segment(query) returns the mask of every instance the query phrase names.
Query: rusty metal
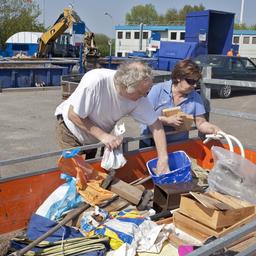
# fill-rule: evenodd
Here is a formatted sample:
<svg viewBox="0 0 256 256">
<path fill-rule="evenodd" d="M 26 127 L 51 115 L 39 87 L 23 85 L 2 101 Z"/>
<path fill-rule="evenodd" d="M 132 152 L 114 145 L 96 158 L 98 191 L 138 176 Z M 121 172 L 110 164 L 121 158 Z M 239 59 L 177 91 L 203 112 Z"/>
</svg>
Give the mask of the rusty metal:
<svg viewBox="0 0 256 256">
<path fill-rule="evenodd" d="M 167 184 L 161 185 L 155 185 L 154 190 L 153 203 L 153 207 L 156 212 L 160 212 L 166 210 L 171 210 L 179 207 L 181 194 L 186 193 L 190 191 L 202 191 L 202 188 L 198 186 L 192 182 L 191 182 L 186 183 Z"/>
</svg>

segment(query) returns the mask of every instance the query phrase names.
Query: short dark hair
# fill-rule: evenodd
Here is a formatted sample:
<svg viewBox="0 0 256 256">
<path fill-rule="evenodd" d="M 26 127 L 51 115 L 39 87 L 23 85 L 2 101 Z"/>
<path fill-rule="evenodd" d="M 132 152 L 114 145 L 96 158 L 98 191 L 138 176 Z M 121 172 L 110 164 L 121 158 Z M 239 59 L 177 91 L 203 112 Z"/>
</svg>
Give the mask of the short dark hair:
<svg viewBox="0 0 256 256">
<path fill-rule="evenodd" d="M 195 80 L 199 80 L 201 77 L 201 70 L 199 66 L 193 61 L 190 59 L 187 59 L 180 61 L 175 65 L 174 69 L 171 74 L 171 78 L 173 83 L 176 84 L 178 83 L 178 80 L 191 79 Z"/>
</svg>

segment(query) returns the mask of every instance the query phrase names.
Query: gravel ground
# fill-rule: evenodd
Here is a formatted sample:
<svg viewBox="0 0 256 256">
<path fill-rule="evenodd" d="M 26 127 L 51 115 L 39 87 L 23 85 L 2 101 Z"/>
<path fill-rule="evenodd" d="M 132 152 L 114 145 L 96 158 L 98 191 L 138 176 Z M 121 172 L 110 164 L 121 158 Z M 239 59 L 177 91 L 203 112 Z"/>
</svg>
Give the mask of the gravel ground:
<svg viewBox="0 0 256 256">
<path fill-rule="evenodd" d="M 0 161 L 10 159 L 31 155 L 41 154 L 45 152 L 49 152 L 59 150 L 55 138 L 55 121 L 54 112 L 56 107 L 62 100 L 61 92 L 60 88 L 54 88 L 51 90 L 34 90 L 28 91 L 24 90 L 0 93 L 0 121 L 1 125 L 0 134 Z M 240 139 L 245 146 L 256 150 L 256 121 L 248 120 L 230 116 L 211 114 L 210 121 L 221 127 L 224 131 L 233 135 Z M 212 98 L 210 107 L 250 113 L 256 115 L 255 94 L 235 93 L 234 96 L 228 99 Z M 21 173 L 53 167 L 56 165 L 56 156 L 42 160 L 37 160 L 8 166 L 0 167 L 0 176 L 5 177 L 15 175 Z M 126 123 L 127 136 L 139 136 L 138 124 L 129 117 L 125 117 L 122 121 Z M 137 146 L 136 142 L 133 147 Z"/>
</svg>

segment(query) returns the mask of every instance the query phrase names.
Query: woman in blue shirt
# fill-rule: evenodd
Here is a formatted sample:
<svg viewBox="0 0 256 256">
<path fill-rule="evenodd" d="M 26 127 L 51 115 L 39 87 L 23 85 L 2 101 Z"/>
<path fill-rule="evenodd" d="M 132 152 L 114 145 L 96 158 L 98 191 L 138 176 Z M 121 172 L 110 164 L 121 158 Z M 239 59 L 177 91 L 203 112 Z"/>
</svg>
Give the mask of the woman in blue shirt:
<svg viewBox="0 0 256 256">
<path fill-rule="evenodd" d="M 162 110 L 169 108 L 180 107 L 181 111 L 189 115 L 193 116 L 195 125 L 200 132 L 206 134 L 216 134 L 220 129 L 220 128 L 210 123 L 205 119 L 204 114 L 206 113 L 202 98 L 195 90 L 196 85 L 201 77 L 201 72 L 199 67 L 191 59 L 186 59 L 177 63 L 171 75 L 171 80 L 154 85 L 147 96 L 159 117 L 159 120 L 163 123 L 165 131 L 174 131 L 183 125 L 183 119 L 180 115 L 175 115 L 168 117 L 162 116 Z M 184 131 L 176 134 L 167 135 L 167 143 L 175 141 L 188 139 L 188 131 Z M 147 139 L 140 142 L 140 147 L 150 146 L 153 145 L 151 139 Z M 151 133 L 147 126 L 142 124 L 141 127 L 141 135 L 147 135 Z"/>
</svg>

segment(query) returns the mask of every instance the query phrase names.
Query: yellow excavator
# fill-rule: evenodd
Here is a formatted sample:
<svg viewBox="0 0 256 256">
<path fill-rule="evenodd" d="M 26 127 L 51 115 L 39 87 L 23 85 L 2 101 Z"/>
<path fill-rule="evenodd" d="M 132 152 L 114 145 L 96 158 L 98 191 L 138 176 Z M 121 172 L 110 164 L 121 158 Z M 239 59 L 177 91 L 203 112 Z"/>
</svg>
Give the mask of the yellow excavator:
<svg viewBox="0 0 256 256">
<path fill-rule="evenodd" d="M 69 7 L 64 9 L 64 11 L 59 17 L 53 26 L 52 26 L 44 33 L 42 35 L 39 39 L 39 44 L 37 53 L 37 57 L 41 58 L 46 57 L 48 57 L 54 42 L 58 38 L 65 32 L 65 30 L 72 26 L 73 23 L 76 22 L 80 21 L 80 20 L 79 16 L 75 13 L 71 7 Z"/>
</svg>

